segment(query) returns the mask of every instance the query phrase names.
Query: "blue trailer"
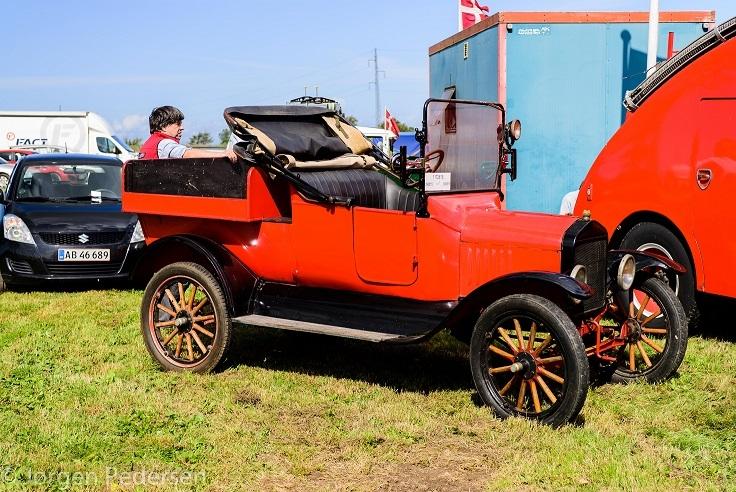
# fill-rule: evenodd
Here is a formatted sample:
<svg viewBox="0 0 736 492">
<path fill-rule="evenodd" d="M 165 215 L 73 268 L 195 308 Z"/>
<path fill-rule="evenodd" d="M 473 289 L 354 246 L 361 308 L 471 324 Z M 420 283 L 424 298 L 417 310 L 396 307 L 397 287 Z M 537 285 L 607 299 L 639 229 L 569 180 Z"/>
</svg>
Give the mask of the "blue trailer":
<svg viewBox="0 0 736 492">
<path fill-rule="evenodd" d="M 588 169 L 609 138 L 627 117 L 622 101 L 627 90 L 631 90 L 644 80 L 646 68 L 648 29 L 648 12 L 501 12 L 429 48 L 431 98 L 452 94 L 459 99 L 477 99 L 499 101 L 507 107 L 509 118 L 522 120 L 523 126 L 522 138 L 517 144 L 519 168 L 518 180 L 507 183 L 508 198 L 507 209 L 558 213 L 563 194 L 578 189 Z M 682 48 L 714 26 L 715 11 L 697 12 L 660 12 L 659 59 L 666 59 L 670 32 L 674 38 L 676 48 Z"/>
</svg>

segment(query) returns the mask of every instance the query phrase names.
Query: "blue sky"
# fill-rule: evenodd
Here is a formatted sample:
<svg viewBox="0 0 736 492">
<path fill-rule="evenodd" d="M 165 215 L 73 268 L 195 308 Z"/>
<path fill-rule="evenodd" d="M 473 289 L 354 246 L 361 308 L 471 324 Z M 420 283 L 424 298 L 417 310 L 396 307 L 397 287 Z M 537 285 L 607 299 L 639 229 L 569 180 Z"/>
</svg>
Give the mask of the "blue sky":
<svg viewBox="0 0 736 492">
<path fill-rule="evenodd" d="M 221 113 L 227 105 L 280 104 L 308 92 L 338 99 L 348 114 L 355 115 L 363 125 L 373 125 L 375 110 L 372 64 L 373 49 L 377 47 L 380 67 L 381 106 L 387 106 L 398 119 L 414 125 L 419 124 L 422 104 L 428 93 L 428 47 L 457 32 L 457 0 L 424 0 L 341 2 L 323 0 L 301 1 L 131 0 L 116 3 L 75 0 L 27 0 L 23 2 L 7 2 L 3 15 L 4 73 L 0 81 L 0 110 L 86 110 L 101 113 L 122 137 L 147 136 L 147 117 L 153 107 L 166 104 L 176 105 L 186 113 L 185 138 L 199 131 L 208 131 L 214 135 L 225 126 Z M 492 12 L 523 10 L 648 10 L 649 0 L 597 1 L 486 0 Z M 736 15 L 736 3 L 731 0 L 660 0 L 661 10 L 717 10 L 719 23 Z"/>
</svg>

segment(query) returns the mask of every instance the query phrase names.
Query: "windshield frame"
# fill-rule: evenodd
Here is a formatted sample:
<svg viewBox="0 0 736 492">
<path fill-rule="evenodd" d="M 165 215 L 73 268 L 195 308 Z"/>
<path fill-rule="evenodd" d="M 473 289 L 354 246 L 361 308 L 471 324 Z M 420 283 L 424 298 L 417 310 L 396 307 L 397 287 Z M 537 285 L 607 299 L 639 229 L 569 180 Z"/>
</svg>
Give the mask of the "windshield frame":
<svg viewBox="0 0 736 492">
<path fill-rule="evenodd" d="M 428 130 L 428 110 L 431 103 L 442 103 L 460 105 L 467 105 L 484 106 L 492 108 L 496 110 L 500 113 L 501 120 L 499 124 L 500 131 L 505 132 L 506 124 L 506 112 L 504 107 L 498 103 L 485 101 L 458 99 L 430 98 L 425 101 L 423 110 L 422 131 L 418 138 L 420 145 L 420 156 L 423 161 L 426 153 Z M 421 185 L 421 192 L 426 196 L 479 193 L 495 192 L 502 193 L 501 186 L 501 178 L 503 174 L 505 150 L 502 137 L 497 135 L 496 140 L 498 144 L 498 164 L 495 172 L 494 187 L 468 190 L 426 191 L 426 170 L 422 176 Z M 489 134 L 490 136 L 493 129 L 489 128 Z"/>
</svg>

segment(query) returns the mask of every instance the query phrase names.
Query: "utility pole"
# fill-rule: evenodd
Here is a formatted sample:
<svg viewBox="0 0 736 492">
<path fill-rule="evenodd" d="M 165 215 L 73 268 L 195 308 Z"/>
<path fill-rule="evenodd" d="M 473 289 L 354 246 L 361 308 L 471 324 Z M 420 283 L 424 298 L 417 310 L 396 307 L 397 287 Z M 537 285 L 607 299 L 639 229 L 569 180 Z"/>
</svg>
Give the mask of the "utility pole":
<svg viewBox="0 0 736 492">
<path fill-rule="evenodd" d="M 374 65 L 374 80 L 373 84 L 375 89 L 375 109 L 376 125 L 379 127 L 382 121 L 380 98 L 379 73 L 383 73 L 385 78 L 385 71 L 379 70 L 378 61 L 377 49 L 374 47 L 374 56 L 372 61 Z"/>
<path fill-rule="evenodd" d="M 650 0 L 649 31 L 648 39 L 647 62 L 647 76 L 651 74 L 651 70 L 655 67 L 657 62 L 658 40 L 659 14 L 659 0 Z"/>
</svg>

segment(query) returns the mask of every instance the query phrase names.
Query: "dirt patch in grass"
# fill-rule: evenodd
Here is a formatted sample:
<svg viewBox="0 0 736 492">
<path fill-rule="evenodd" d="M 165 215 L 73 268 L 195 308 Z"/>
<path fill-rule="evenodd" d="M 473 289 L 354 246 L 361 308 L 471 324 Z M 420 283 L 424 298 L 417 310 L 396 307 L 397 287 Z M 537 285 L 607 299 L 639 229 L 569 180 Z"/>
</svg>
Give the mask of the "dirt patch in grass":
<svg viewBox="0 0 736 492">
<path fill-rule="evenodd" d="M 446 491 L 450 490 L 477 491 L 485 490 L 492 483 L 497 472 L 494 465 L 498 460 L 502 460 L 505 454 L 502 450 L 487 447 L 479 449 L 460 438 L 443 440 L 410 447 L 393 456 L 390 462 L 381 464 L 367 463 L 360 460 L 324 462 L 324 470 L 314 472 L 302 477 L 285 474 L 270 475 L 259 481 L 259 488 L 266 490 L 380 490 L 401 492 L 408 491 Z"/>
</svg>

